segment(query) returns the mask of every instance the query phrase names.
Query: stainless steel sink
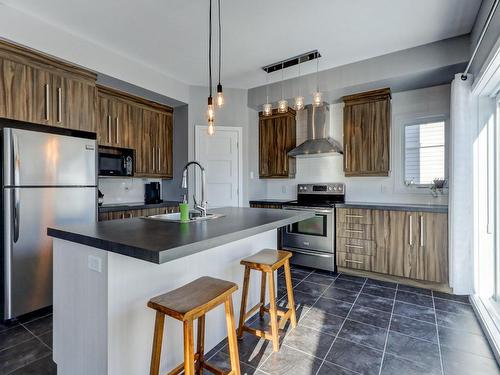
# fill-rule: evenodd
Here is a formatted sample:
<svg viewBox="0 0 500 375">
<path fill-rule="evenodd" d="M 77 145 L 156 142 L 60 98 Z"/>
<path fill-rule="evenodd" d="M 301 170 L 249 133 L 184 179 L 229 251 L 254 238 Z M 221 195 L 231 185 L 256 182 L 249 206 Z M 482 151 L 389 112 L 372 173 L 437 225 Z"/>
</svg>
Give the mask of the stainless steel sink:
<svg viewBox="0 0 500 375">
<path fill-rule="evenodd" d="M 164 221 L 181 223 L 185 223 L 196 222 L 214 219 L 226 216 L 222 214 L 212 213 L 207 213 L 206 216 L 197 216 L 190 213 L 190 219 L 187 221 L 180 221 L 180 213 L 170 213 L 168 214 L 162 214 L 145 217 L 145 219 L 157 220 Z"/>
</svg>

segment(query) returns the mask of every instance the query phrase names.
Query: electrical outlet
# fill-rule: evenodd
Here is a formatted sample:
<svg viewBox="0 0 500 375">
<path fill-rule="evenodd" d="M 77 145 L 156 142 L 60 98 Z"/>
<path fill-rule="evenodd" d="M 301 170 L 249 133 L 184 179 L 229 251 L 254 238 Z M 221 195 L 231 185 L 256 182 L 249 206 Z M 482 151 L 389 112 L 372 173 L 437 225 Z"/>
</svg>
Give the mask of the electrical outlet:
<svg viewBox="0 0 500 375">
<path fill-rule="evenodd" d="M 253 180 L 254 178 L 254 173 L 252 170 L 250 173 L 250 179 Z"/>
<path fill-rule="evenodd" d="M 88 267 L 89 269 L 100 273 L 101 271 L 102 273 L 102 259 L 96 256 L 90 255 L 88 257 Z"/>
<path fill-rule="evenodd" d="M 287 192 L 287 186 L 286 185 L 282 185 L 282 193 L 286 194 Z"/>
</svg>

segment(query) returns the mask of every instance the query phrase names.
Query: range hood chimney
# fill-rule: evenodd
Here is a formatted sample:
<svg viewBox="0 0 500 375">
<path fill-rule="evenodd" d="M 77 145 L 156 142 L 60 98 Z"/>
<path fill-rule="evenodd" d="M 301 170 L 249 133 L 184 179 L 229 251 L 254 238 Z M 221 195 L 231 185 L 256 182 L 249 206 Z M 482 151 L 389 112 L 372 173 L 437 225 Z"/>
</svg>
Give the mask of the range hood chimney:
<svg viewBox="0 0 500 375">
<path fill-rule="evenodd" d="M 330 116 L 329 111 L 329 106 L 326 102 L 319 106 L 308 105 L 302 110 L 307 112 L 307 121 L 301 120 L 302 115 L 297 117 L 299 131 L 305 127 L 307 131 L 307 140 L 292 150 L 288 152 L 288 156 L 299 157 L 319 157 L 333 155 L 343 154 L 342 147 L 339 142 L 336 141 L 329 136 L 329 120 Z"/>
</svg>

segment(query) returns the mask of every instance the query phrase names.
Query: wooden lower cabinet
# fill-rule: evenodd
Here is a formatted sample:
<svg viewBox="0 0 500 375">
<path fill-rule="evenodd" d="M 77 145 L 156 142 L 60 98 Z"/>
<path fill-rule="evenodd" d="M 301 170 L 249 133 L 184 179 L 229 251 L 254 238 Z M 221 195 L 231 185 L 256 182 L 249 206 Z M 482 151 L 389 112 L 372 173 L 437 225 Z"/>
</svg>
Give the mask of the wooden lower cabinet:
<svg viewBox="0 0 500 375">
<path fill-rule="evenodd" d="M 438 283 L 448 283 L 448 221 L 446 213 L 361 209 L 337 208 L 337 265 L 341 267 L 375 272 L 412 279 Z"/>
<path fill-rule="evenodd" d="M 177 205 L 170 207 L 165 207 L 151 208 L 132 210 L 121 211 L 103 212 L 99 213 L 98 218 L 99 221 L 118 220 L 123 219 L 127 219 L 137 217 L 144 217 L 161 214 L 179 212 Z"/>
</svg>

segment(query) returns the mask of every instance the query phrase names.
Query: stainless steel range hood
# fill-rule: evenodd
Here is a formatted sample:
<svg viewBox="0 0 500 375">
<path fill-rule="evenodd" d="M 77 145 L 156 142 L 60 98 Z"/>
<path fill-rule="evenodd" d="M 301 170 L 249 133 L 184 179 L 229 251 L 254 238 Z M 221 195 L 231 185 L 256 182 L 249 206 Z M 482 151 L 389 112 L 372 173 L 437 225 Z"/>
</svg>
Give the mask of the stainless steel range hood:
<svg viewBox="0 0 500 375">
<path fill-rule="evenodd" d="M 342 147 L 339 142 L 336 141 L 329 136 L 329 121 L 330 117 L 329 110 L 329 106 L 326 102 L 322 105 L 318 107 L 311 105 L 305 106 L 303 114 L 298 113 L 297 120 L 297 126 L 298 132 L 303 131 L 307 131 L 307 140 L 292 150 L 288 152 L 288 156 L 299 157 L 316 157 L 343 154 Z"/>
</svg>

